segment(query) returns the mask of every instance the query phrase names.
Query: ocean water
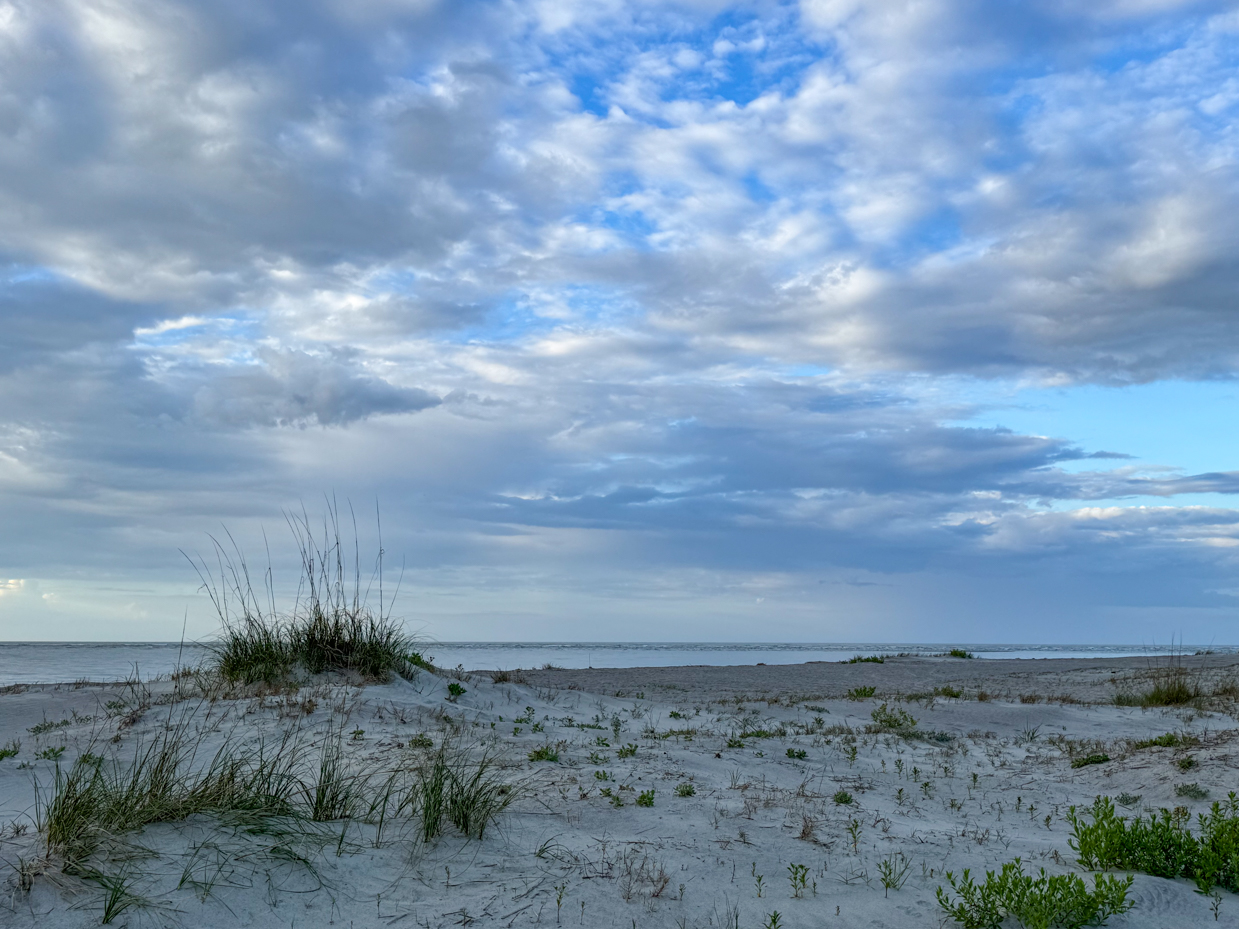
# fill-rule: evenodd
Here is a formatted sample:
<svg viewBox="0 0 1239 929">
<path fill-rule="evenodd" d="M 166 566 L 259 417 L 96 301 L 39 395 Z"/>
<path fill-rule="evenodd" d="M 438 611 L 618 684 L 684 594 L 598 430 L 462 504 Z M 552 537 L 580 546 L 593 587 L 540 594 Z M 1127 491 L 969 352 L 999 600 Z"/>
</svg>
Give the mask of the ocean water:
<svg viewBox="0 0 1239 929">
<path fill-rule="evenodd" d="M 558 643 L 444 642 L 430 644 L 425 651 L 441 667 L 463 666 L 466 670 L 536 668 L 549 664 L 565 668 L 606 668 L 693 665 L 795 664 L 811 661 L 840 661 L 856 655 L 911 653 L 929 655 L 960 646 L 983 658 L 1147 657 L 1196 652 L 1198 646 L 1108 645 L 1038 645 L 864 643 Z M 123 680 L 135 675 L 143 679 L 170 673 L 178 667 L 199 664 L 207 655 L 203 645 L 172 643 L 78 643 L 0 642 L 0 686 L 17 683 Z M 1235 652 L 1236 647 L 1211 646 L 1215 652 Z"/>
</svg>

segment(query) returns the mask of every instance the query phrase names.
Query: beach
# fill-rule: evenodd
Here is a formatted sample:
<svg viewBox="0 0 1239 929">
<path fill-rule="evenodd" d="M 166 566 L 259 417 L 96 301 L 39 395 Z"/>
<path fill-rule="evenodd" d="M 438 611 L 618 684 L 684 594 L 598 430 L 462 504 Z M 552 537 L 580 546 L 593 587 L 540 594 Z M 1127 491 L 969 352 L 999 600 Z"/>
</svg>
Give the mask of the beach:
<svg viewBox="0 0 1239 929">
<path fill-rule="evenodd" d="M 1202 655 L 1162 659 L 988 660 L 920 657 L 845 664 L 430 673 L 373 685 L 322 675 L 299 686 L 224 688 L 190 675 L 144 683 L 9 686 L 0 695 L 0 747 L 16 748 L 0 761 L 0 925 L 19 927 L 138 926 L 287 926 L 936 927 L 944 923 L 936 892 L 967 869 L 977 877 L 1019 857 L 1029 873 L 1080 874 L 1093 885 L 1070 845 L 1070 814 L 1109 796 L 1126 817 L 1162 807 L 1200 814 L 1239 786 L 1235 773 L 1237 655 Z M 170 738 L 181 740 L 184 778 L 220 757 L 289 757 L 289 806 L 282 817 L 251 809 L 201 810 L 51 848 L 43 831 L 58 787 L 76 770 L 119 771 Z M 1239 898 L 1201 894 L 1191 881 L 1133 874 L 1131 909 L 1108 920 L 1115 927 L 1239 926 Z M 481 827 L 444 820 L 438 834 L 427 836 L 424 812 L 386 802 L 446 757 L 446 771 L 479 772 L 501 788 L 499 808 Z M 1180 705 L 1148 705 L 1147 693 L 1168 679 L 1188 683 L 1194 696 Z M 323 773 L 331 759 L 342 794 L 324 806 Z"/>
</svg>

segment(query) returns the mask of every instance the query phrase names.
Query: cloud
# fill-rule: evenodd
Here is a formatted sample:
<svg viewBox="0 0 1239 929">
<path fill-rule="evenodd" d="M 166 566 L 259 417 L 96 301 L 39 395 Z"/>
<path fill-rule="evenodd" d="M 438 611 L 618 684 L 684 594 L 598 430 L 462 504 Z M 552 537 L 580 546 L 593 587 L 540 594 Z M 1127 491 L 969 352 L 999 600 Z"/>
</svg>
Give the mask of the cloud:
<svg viewBox="0 0 1239 929">
<path fill-rule="evenodd" d="M 688 597 L 741 588 L 750 605 L 777 588 L 810 616 L 821 577 L 895 616 L 959 584 L 1028 600 L 1021 571 L 1055 584 L 1072 568 L 1142 583 L 1066 584 L 1044 604 L 1129 603 L 1137 586 L 1154 601 L 1212 610 L 1235 557 L 1230 509 L 1173 505 L 1183 495 L 1236 493 L 1232 461 L 1195 475 L 1082 440 L 970 426 L 969 383 L 1104 385 L 1234 377 L 1239 334 L 1232 310 L 1238 242 L 1233 17 L 1216 3 L 991 6 L 962 0 L 880 6 L 844 2 L 629 4 L 268 3 L 2 3 L 0 11 L 0 257 L 0 494 L 15 527 L 0 553 L 22 576 L 137 573 L 161 590 L 178 571 L 164 555 L 226 516 L 241 529 L 328 489 L 384 498 L 425 583 L 469 604 L 541 583 L 568 613 L 591 595 Z"/>
</svg>

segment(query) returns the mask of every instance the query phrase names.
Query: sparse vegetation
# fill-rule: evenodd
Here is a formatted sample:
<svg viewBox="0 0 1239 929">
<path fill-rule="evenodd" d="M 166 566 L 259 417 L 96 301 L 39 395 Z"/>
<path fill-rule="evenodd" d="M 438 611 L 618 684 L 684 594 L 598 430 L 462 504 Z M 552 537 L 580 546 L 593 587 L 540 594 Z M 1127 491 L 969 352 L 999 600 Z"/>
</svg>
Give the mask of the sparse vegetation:
<svg viewBox="0 0 1239 929">
<path fill-rule="evenodd" d="M 676 786 L 676 795 L 680 797 L 685 798 L 694 796 L 696 792 L 693 784 L 689 782 L 683 782 Z"/>
<path fill-rule="evenodd" d="M 1103 753 L 1094 753 L 1072 760 L 1070 764 L 1073 769 L 1077 769 L 1092 765 L 1102 764 L 1110 761 L 1110 757 Z"/>
<path fill-rule="evenodd" d="M 904 710 L 898 707 L 891 709 L 887 703 L 883 703 L 871 713 L 873 724 L 872 729 L 876 732 L 883 732 L 908 733 L 916 727 L 916 720 Z"/>
<path fill-rule="evenodd" d="M 953 648 L 948 651 L 947 656 L 962 659 L 975 659 L 976 656 L 971 652 L 961 648 Z"/>
<path fill-rule="evenodd" d="M 866 685 L 853 688 L 846 693 L 847 700 L 858 701 L 874 697 L 876 691 L 876 687 L 872 685 Z"/>
<path fill-rule="evenodd" d="M 875 654 L 867 656 L 857 655 L 840 662 L 846 664 L 867 663 L 884 663 L 884 657 L 880 655 Z"/>
</svg>

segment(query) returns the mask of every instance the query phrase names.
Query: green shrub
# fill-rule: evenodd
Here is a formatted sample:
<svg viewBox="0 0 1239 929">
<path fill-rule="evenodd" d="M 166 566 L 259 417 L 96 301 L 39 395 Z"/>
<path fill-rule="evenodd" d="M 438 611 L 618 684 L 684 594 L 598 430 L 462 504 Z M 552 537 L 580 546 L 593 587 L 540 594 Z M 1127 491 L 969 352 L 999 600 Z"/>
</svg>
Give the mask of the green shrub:
<svg viewBox="0 0 1239 929">
<path fill-rule="evenodd" d="M 855 801 L 851 794 L 846 791 L 841 789 L 834 794 L 832 798 L 837 805 L 850 805 Z"/>
<path fill-rule="evenodd" d="M 936 688 L 933 692 L 934 696 L 956 699 L 962 697 L 962 690 L 948 685 L 943 685 Z"/>
<path fill-rule="evenodd" d="M 874 697 L 876 690 L 875 686 L 869 685 L 855 687 L 846 693 L 846 698 L 853 701 L 857 701 Z"/>
<path fill-rule="evenodd" d="M 528 753 L 528 759 L 532 762 L 544 761 L 551 762 L 559 762 L 559 757 L 558 753 L 554 748 L 549 745 L 544 745 L 533 750 Z"/>
<path fill-rule="evenodd" d="M 1208 791 L 1197 783 L 1188 783 L 1175 786 L 1175 794 L 1177 797 L 1195 800 L 1205 800 L 1208 796 Z"/>
<path fill-rule="evenodd" d="M 633 743 L 629 743 L 618 748 L 616 754 L 619 759 L 623 759 L 635 756 L 637 749 L 637 745 Z"/>
<path fill-rule="evenodd" d="M 916 726 L 916 720 L 901 708 L 889 709 L 887 703 L 883 703 L 871 713 L 874 726 L 878 731 L 908 732 Z"/>
<path fill-rule="evenodd" d="M 965 659 L 975 659 L 976 656 L 971 652 L 961 648 L 952 648 L 947 654 L 951 657 Z"/>
<path fill-rule="evenodd" d="M 456 702 L 458 698 L 467 692 L 466 688 L 462 685 L 452 680 L 448 685 L 448 695 L 447 699 L 451 702 Z"/>
<path fill-rule="evenodd" d="M 857 655 L 850 658 L 840 663 L 852 664 L 859 663 L 884 663 L 884 657 L 876 655 L 864 656 Z"/>
<path fill-rule="evenodd" d="M 1103 753 L 1095 753 L 1071 760 L 1071 768 L 1076 769 L 1092 765 L 1105 763 L 1111 760 L 1109 756 Z"/>
<path fill-rule="evenodd" d="M 746 747 L 742 739 L 733 736 L 727 739 L 726 748 L 739 749 Z"/>
<path fill-rule="evenodd" d="M 695 795 L 695 788 L 693 784 L 689 782 L 684 782 L 676 786 L 676 795 L 683 798 L 691 797 Z"/>
<path fill-rule="evenodd" d="M 1225 809 L 1215 801 L 1209 813 L 1198 815 L 1196 834 L 1190 829 L 1190 815 L 1185 808 L 1163 809 L 1144 818 L 1138 815 L 1130 820 L 1118 815 L 1109 797 L 1098 797 L 1088 815 L 1091 823 L 1077 816 L 1074 806 L 1069 812 L 1068 819 L 1072 826 L 1070 845 L 1077 854 L 1079 863 L 1090 870 L 1114 869 L 1136 871 L 1166 878 L 1186 877 L 1194 881 L 1204 894 L 1216 886 L 1239 893 L 1239 797 L 1232 791 Z"/>
<path fill-rule="evenodd" d="M 789 747 L 786 751 L 786 756 L 791 759 L 798 760 L 804 760 L 807 756 L 807 751 L 803 749 L 795 749 Z"/>
<path fill-rule="evenodd" d="M 637 806 L 642 807 L 653 807 L 655 792 L 652 788 L 640 793 L 635 801 Z"/>
<path fill-rule="evenodd" d="M 997 929 L 1009 915 L 1026 927 L 1075 929 L 1092 924 L 1102 924 L 1112 915 L 1124 913 L 1133 905 L 1125 898 L 1133 880 L 1130 876 L 1125 879 L 1110 875 L 1095 875 L 1092 890 L 1078 875 L 1049 875 L 1041 868 L 1037 878 L 1024 873 L 1021 860 L 1017 859 L 1003 865 L 1000 872 L 987 871 L 984 882 L 976 884 L 966 869 L 959 880 L 950 872 L 945 875 L 955 897 L 939 885 L 936 894 L 938 903 L 947 916 L 967 929 Z"/>
<path fill-rule="evenodd" d="M 16 740 L 12 740 L 0 749 L 0 761 L 16 756 L 20 750 L 20 742 Z"/>
</svg>

